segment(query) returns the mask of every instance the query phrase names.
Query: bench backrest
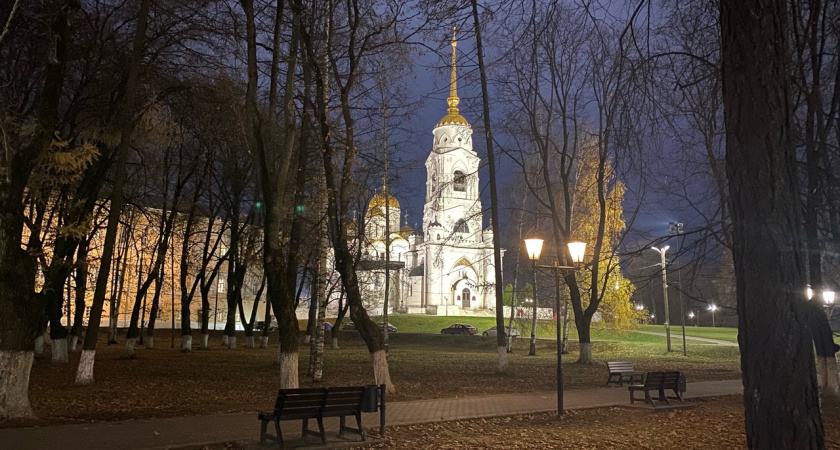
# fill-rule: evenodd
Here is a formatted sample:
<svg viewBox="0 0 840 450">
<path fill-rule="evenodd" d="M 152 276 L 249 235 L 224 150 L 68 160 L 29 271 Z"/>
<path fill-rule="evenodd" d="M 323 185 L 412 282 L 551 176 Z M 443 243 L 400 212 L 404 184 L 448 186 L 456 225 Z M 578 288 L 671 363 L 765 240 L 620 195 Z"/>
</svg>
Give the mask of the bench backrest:
<svg viewBox="0 0 840 450">
<path fill-rule="evenodd" d="M 306 418 L 313 418 L 318 415 L 325 402 L 327 395 L 327 389 L 323 388 L 298 388 L 296 389 L 281 389 L 278 393 L 274 408 L 274 412 L 285 419 Z"/>
<path fill-rule="evenodd" d="M 681 373 L 678 371 L 668 371 L 664 373 L 662 384 L 663 389 L 676 389 L 678 386 L 680 375 Z"/>
<path fill-rule="evenodd" d="M 645 388 L 659 388 L 665 378 L 666 372 L 647 372 L 644 383 Z"/>
<path fill-rule="evenodd" d="M 361 411 L 365 390 L 365 386 L 354 386 L 350 387 L 331 387 L 327 389 L 327 395 L 322 414 L 326 417 L 337 415 L 341 415 L 352 414 Z"/>
<path fill-rule="evenodd" d="M 613 373 L 616 372 L 632 372 L 634 371 L 633 367 L 633 363 L 629 361 L 617 361 L 613 362 L 606 362 L 609 372 Z"/>
</svg>

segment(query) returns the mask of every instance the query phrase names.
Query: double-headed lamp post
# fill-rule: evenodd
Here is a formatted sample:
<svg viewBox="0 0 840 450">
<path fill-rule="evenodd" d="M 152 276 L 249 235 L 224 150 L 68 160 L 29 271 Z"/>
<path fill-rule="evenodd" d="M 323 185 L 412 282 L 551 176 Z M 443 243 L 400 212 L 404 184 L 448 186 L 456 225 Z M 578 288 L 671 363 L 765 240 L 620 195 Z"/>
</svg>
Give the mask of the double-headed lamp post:
<svg viewBox="0 0 840 450">
<path fill-rule="evenodd" d="M 715 312 L 718 308 L 717 305 L 713 304 L 710 304 L 708 308 L 711 312 L 712 324 L 713 329 L 715 326 Z"/>
<path fill-rule="evenodd" d="M 536 338 L 535 332 L 536 318 L 537 293 L 536 272 L 536 268 L 546 268 L 555 270 L 555 281 L 559 284 L 560 270 L 572 270 L 582 263 L 585 253 L 586 243 L 578 241 L 571 241 L 567 243 L 570 257 L 574 266 L 546 265 L 537 265 L 541 252 L 544 240 L 537 237 L 529 237 L 524 240 L 529 258 L 532 261 L 533 273 L 534 308 L 533 312 L 530 351 L 529 355 L 534 355 Z M 560 297 L 556 296 L 555 302 L 557 357 L 557 405 L 558 415 L 564 414 L 563 397 L 562 347 L 560 313 Z"/>
<path fill-rule="evenodd" d="M 830 289 L 822 289 L 822 297 L 824 305 L 826 309 L 825 311 L 830 320 L 832 314 L 835 303 L 836 295 L 835 291 Z M 807 288 L 807 297 L 810 301 L 814 296 L 814 292 L 809 285 Z"/>
<path fill-rule="evenodd" d="M 667 245 L 662 248 L 652 247 L 652 249 L 660 253 L 661 257 L 662 275 L 664 311 L 664 322 L 666 334 L 667 346 L 667 351 L 670 352 L 671 350 L 670 326 L 669 319 L 670 318 L 669 311 L 667 278 L 666 261 L 666 253 L 669 248 Z"/>
</svg>

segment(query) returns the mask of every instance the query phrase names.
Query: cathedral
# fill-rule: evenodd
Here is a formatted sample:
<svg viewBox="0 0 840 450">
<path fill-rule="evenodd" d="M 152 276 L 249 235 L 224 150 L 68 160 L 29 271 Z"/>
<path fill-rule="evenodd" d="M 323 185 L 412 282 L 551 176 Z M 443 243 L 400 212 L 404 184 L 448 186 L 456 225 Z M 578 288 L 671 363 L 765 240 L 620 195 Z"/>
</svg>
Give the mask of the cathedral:
<svg viewBox="0 0 840 450">
<path fill-rule="evenodd" d="M 476 315 L 494 308 L 496 286 L 491 228 L 483 228 L 483 216 L 478 177 L 480 159 L 473 149 L 471 126 L 459 112 L 456 73 L 456 42 L 453 37 L 450 89 L 447 114 L 434 126 L 432 150 L 426 161 L 427 177 L 422 232 L 413 230 L 407 223 L 400 227 L 401 210 L 398 200 L 385 189 L 370 200 L 365 217 L 363 256 L 359 278 L 369 309 L 381 312 L 385 297 L 385 267 L 388 266 L 388 309 L 410 314 L 451 315 Z M 386 254 L 386 245 L 391 251 Z"/>
</svg>

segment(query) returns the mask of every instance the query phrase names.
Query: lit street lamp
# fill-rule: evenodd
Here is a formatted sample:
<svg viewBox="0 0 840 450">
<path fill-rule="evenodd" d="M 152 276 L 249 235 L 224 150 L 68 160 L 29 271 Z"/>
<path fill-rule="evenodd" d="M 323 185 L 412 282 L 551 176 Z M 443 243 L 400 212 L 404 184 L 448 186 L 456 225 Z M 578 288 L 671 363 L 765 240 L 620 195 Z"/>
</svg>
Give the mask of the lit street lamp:
<svg viewBox="0 0 840 450">
<path fill-rule="evenodd" d="M 681 270 L 679 266 L 679 252 L 677 253 L 678 285 L 680 312 L 682 335 L 683 353 L 687 357 L 685 326 L 684 301 L 683 303 L 681 277 Z M 682 242 L 680 248 L 681 250 L 684 243 L 684 237 L 682 235 L 684 230 L 683 223 L 679 222 L 669 222 L 669 236 L 680 235 L 682 236 Z"/>
<path fill-rule="evenodd" d="M 531 342 L 529 355 L 535 355 L 535 346 L 536 338 L 535 334 L 536 316 L 537 294 L 537 281 L 536 272 L 537 268 L 549 268 L 555 270 L 555 281 L 559 284 L 560 270 L 573 270 L 577 266 L 567 266 L 553 265 L 549 266 L 537 265 L 541 252 L 544 240 L 537 237 L 531 237 L 524 239 L 529 259 L 532 261 L 533 275 L 534 307 L 534 314 L 532 321 Z M 556 334 L 557 346 L 557 401 L 558 415 L 564 414 L 563 397 L 562 347 L 561 343 L 560 300 L 558 294 L 555 299 Z M 573 264 L 578 265 L 583 262 L 586 244 L 579 241 L 572 241 L 567 243 L 569 254 Z"/>
<path fill-rule="evenodd" d="M 823 300 L 826 307 L 832 306 L 835 302 L 836 293 L 832 290 L 828 289 L 824 289 L 822 293 Z M 813 298 L 814 294 L 812 289 L 809 285 L 807 288 L 807 295 L 809 300 Z"/>
<path fill-rule="evenodd" d="M 667 346 L 667 352 L 671 351 L 670 329 L 669 316 L 669 310 L 667 278 L 666 259 L 666 253 L 670 246 L 666 246 L 662 248 L 652 247 L 652 249 L 660 253 L 661 257 L 663 291 L 664 312 L 665 316 L 664 322 L 666 334 Z"/>
<path fill-rule="evenodd" d="M 708 308 L 711 312 L 712 322 L 712 326 L 715 327 L 715 311 L 719 308 L 714 304 L 710 304 Z"/>
<path fill-rule="evenodd" d="M 692 310 L 688 315 L 689 319 L 693 319 L 695 318 L 695 314 Z M 699 326 L 699 316 L 698 319 L 695 324 L 696 327 Z"/>
<path fill-rule="evenodd" d="M 827 316 L 830 320 L 832 315 L 834 306 L 835 306 L 836 294 L 834 290 L 828 289 L 823 289 L 822 294 L 825 311 Z M 811 300 L 814 295 L 812 288 L 808 285 L 807 292 L 808 300 Z"/>
</svg>

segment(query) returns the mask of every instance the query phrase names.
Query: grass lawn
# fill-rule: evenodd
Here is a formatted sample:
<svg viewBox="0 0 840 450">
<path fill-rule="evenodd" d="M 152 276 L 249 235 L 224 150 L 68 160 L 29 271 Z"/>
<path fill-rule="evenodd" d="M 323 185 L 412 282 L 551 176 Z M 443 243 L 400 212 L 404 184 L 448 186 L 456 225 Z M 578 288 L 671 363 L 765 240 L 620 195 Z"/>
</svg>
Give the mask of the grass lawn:
<svg viewBox="0 0 840 450">
<path fill-rule="evenodd" d="M 441 329 L 455 323 L 467 323 L 476 327 L 479 334 L 496 324 L 494 317 L 428 316 L 400 315 L 389 315 L 389 322 L 398 328 L 398 332 L 421 333 L 439 333 Z M 592 328 L 592 340 L 619 340 L 634 339 L 632 331 L 636 330 L 665 333 L 664 325 L 640 325 L 636 328 L 622 332 L 618 332 L 603 327 L 596 322 Z M 692 336 L 733 342 L 737 342 L 737 329 L 733 328 L 718 327 L 714 328 L 686 326 L 686 336 Z M 556 323 L 552 320 L 537 320 L 537 338 L 555 338 Z M 513 326 L 519 329 L 523 337 L 530 337 L 531 320 L 527 318 L 514 318 Z M 671 329 L 672 338 L 681 336 L 681 326 L 672 324 Z M 573 323 L 569 325 L 569 338 L 574 340 L 578 339 L 577 331 Z M 380 321 L 382 317 L 376 317 L 375 321 Z M 506 326 L 509 320 L 505 318 Z"/>
<path fill-rule="evenodd" d="M 182 353 L 178 348 L 170 349 L 168 329 L 156 332 L 158 349 L 137 348 L 137 358 L 125 359 L 122 338 L 119 345 L 107 346 L 105 334 L 101 335 L 96 357 L 95 386 L 73 387 L 79 352 L 71 353 L 70 364 L 58 365 L 50 363 L 49 348 L 35 360 L 30 381 L 30 400 L 41 425 L 67 422 L 115 420 L 251 411 L 270 408 L 280 380 L 275 366 L 276 336 L 272 336 L 269 349 L 227 349 L 221 346 L 219 333 L 211 336 L 211 349 Z M 478 336 L 458 336 L 404 332 L 402 328 L 390 340 L 389 361 L 391 376 L 398 392 L 389 398 L 393 401 L 549 390 L 555 390 L 556 342 L 546 339 L 537 340 L 537 356 L 527 357 L 528 338 L 516 338 L 510 360 L 511 370 L 502 376 L 496 373 L 497 360 L 495 339 Z M 615 333 L 612 339 L 594 340 L 593 352 L 598 364 L 576 364 L 578 345 L 570 341 L 571 354 L 564 356 L 565 389 L 601 387 L 607 376 L 604 360 L 630 359 L 640 371 L 672 369 L 686 371 L 688 382 L 739 378 L 738 348 L 691 343 L 688 357 L 676 352 L 665 354 L 661 340 L 649 335 Z M 314 384 L 307 375 L 309 347 L 300 344 L 300 387 L 370 384 L 374 382 L 369 355 L 359 334 L 353 331 L 341 331 L 339 341 L 341 349 L 325 349 L 324 379 Z"/>
</svg>

